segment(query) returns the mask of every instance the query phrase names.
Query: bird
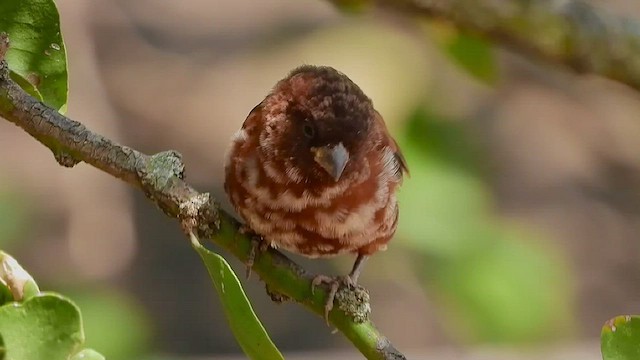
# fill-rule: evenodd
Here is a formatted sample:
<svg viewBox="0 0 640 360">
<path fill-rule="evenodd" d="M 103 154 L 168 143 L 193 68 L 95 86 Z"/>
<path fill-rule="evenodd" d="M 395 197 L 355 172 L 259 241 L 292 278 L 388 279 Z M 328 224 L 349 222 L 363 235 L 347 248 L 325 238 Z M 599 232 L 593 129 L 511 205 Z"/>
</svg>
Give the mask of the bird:
<svg viewBox="0 0 640 360">
<path fill-rule="evenodd" d="M 356 285 L 366 259 L 375 253 L 386 249 L 397 228 L 399 211 L 396 193 L 409 169 L 397 143 L 390 134 L 380 113 L 376 111 L 370 98 L 346 75 L 329 66 L 303 65 L 292 70 L 286 77 L 279 81 L 262 101 L 250 111 L 240 130 L 233 136 L 225 160 L 225 190 L 231 203 L 248 228 L 261 238 L 263 248 L 271 247 L 312 258 L 325 258 L 345 254 L 357 256 L 349 275 L 336 277 L 317 275 L 312 282 L 312 291 L 323 282 L 331 285 L 325 308 L 325 320 L 333 307 L 333 300 L 340 286 L 352 288 Z"/>
</svg>

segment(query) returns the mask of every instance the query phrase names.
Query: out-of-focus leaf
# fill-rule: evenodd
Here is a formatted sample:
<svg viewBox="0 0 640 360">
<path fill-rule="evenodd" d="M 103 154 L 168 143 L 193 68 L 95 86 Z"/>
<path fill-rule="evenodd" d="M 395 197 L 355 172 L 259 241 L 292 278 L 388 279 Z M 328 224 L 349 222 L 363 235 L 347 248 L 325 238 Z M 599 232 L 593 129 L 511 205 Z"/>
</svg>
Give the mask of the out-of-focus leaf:
<svg viewBox="0 0 640 360">
<path fill-rule="evenodd" d="M 0 251 L 0 282 L 12 293 L 13 300 L 20 301 L 28 299 L 40 293 L 38 286 L 32 276 L 12 257 L 4 252 Z"/>
<path fill-rule="evenodd" d="M 428 27 L 430 31 L 431 36 L 436 42 L 452 60 L 476 78 L 486 83 L 491 84 L 495 83 L 498 77 L 498 69 L 494 53 L 491 44 L 484 40 L 470 34 L 461 32 L 451 25 L 443 22 L 430 22 Z"/>
<path fill-rule="evenodd" d="M 460 120 L 445 118 L 434 113 L 424 106 L 414 112 L 407 122 L 404 142 L 411 142 L 410 146 L 429 162 L 436 161 L 446 166 L 456 168 L 461 174 L 468 173 L 474 176 L 480 171 L 478 163 L 485 159 L 481 148 L 475 144 Z"/>
<path fill-rule="evenodd" d="M 4 345 L 4 341 L 0 333 L 0 360 L 5 360 L 6 358 L 6 348 Z"/>
<path fill-rule="evenodd" d="M 404 153 L 411 168 L 411 178 L 404 182 L 398 197 L 401 208 L 401 218 L 397 237 L 401 238 L 404 244 L 414 247 L 432 256 L 457 256 L 465 252 L 472 252 L 485 245 L 482 242 L 484 238 L 475 236 L 481 228 L 483 222 L 487 221 L 488 195 L 487 190 L 482 187 L 479 181 L 468 173 L 453 169 L 437 161 L 415 157 L 411 150 L 405 146 Z M 418 166 L 416 159 L 423 162 Z"/>
<path fill-rule="evenodd" d="M 411 169 L 411 177 L 404 182 L 399 194 L 401 210 L 396 243 L 410 247 L 413 253 L 422 255 L 419 261 L 431 294 L 436 297 L 449 318 L 445 323 L 453 335 L 467 341 L 526 342 L 553 338 L 567 332 L 572 324 L 569 309 L 568 270 L 562 266 L 561 250 L 523 230 L 518 229 L 493 213 L 490 192 L 480 176 L 482 172 L 477 163 L 482 161 L 482 152 L 470 143 L 458 122 L 439 118 L 425 111 L 419 111 L 411 121 L 405 136 L 399 138 L 402 149 Z"/>
<path fill-rule="evenodd" d="M 66 109 L 68 88 L 66 52 L 60 29 L 59 13 L 53 0 L 1 0 L 0 5 L 0 32 L 6 32 L 9 36 L 11 46 L 6 56 L 10 69 L 25 79 L 38 90 L 46 104 L 62 112 Z M 25 90 L 29 91 L 28 86 Z"/>
<path fill-rule="evenodd" d="M 83 326 L 87 339 L 84 345 L 99 350 L 108 360 L 118 360 L 139 359 L 143 357 L 148 350 L 151 328 L 149 321 L 145 315 L 144 309 L 124 294 L 117 292 L 113 289 L 97 289 L 92 287 L 84 289 L 75 289 L 65 292 L 78 306 L 82 310 Z"/>
<path fill-rule="evenodd" d="M 84 340 L 79 309 L 69 300 L 59 295 L 47 293 L 33 297 L 21 303 L 9 303 L 0 307 L 0 334 L 3 338 L 6 349 L 6 360 L 39 360 L 66 359 L 75 353 Z"/>
<path fill-rule="evenodd" d="M 609 320 L 602 328 L 601 337 L 601 349 L 603 360 L 635 360 L 640 359 L 640 316 L 627 316 L 619 316 Z"/>
<path fill-rule="evenodd" d="M 21 194 L 10 186 L 6 186 L 0 181 L 0 248 L 8 249 L 11 244 L 21 238 L 24 232 L 27 228 L 28 220 L 28 200 L 29 198 L 27 194 Z"/>
<path fill-rule="evenodd" d="M 247 356 L 252 359 L 279 360 L 284 358 L 269 337 L 266 331 L 254 312 L 249 301 L 246 296 L 236 275 L 223 257 L 204 248 L 192 234 L 191 237 L 192 245 L 202 259 L 207 269 L 216 290 L 220 298 L 227 320 L 236 339 Z"/>
<path fill-rule="evenodd" d="M 371 0 L 332 0 L 332 3 L 338 7 L 341 10 L 348 13 L 359 13 L 370 8 L 373 4 Z"/>
<path fill-rule="evenodd" d="M 411 170 L 411 177 L 404 182 L 398 196 L 401 207 L 401 220 L 399 224 L 398 235 L 406 244 L 417 247 L 433 256 L 449 256 L 471 251 L 483 245 L 475 235 L 486 221 L 490 206 L 490 194 L 477 175 L 478 170 L 474 168 L 480 157 L 478 149 L 470 144 L 466 135 L 457 122 L 440 118 L 421 108 L 414 115 L 409 122 L 404 136 L 398 138 L 402 149 Z"/>
<path fill-rule="evenodd" d="M 433 281 L 448 301 L 442 302 L 452 320 L 449 328 L 452 332 L 465 328 L 464 340 L 500 342 L 509 343 L 524 343 L 551 339 L 568 331 L 571 321 L 569 314 L 569 279 L 567 270 L 553 253 L 554 249 L 537 246 L 530 235 L 509 228 L 497 222 L 493 228 L 489 227 L 484 233 L 477 233 L 479 241 L 485 245 L 482 249 L 454 258 L 438 268 L 438 277 Z"/>
</svg>

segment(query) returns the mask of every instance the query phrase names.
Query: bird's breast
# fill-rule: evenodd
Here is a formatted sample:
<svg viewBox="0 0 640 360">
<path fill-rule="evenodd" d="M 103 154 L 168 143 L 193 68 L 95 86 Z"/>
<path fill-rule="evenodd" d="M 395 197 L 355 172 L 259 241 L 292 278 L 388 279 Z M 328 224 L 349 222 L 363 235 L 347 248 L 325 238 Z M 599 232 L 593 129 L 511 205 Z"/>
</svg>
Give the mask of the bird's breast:
<svg viewBox="0 0 640 360">
<path fill-rule="evenodd" d="M 228 165 L 225 184 L 232 203 L 240 215 L 255 232 L 262 236 L 275 247 L 280 247 L 292 252 L 312 257 L 330 256 L 367 249 L 368 252 L 375 252 L 384 246 L 394 233 L 398 211 L 395 190 L 398 184 L 395 178 L 385 172 L 383 163 L 365 159 L 356 174 L 329 186 L 311 189 L 303 182 L 292 181 L 292 176 L 287 174 L 287 170 L 279 168 L 275 164 L 262 162 L 257 154 L 239 158 L 231 154 L 232 160 Z"/>
</svg>

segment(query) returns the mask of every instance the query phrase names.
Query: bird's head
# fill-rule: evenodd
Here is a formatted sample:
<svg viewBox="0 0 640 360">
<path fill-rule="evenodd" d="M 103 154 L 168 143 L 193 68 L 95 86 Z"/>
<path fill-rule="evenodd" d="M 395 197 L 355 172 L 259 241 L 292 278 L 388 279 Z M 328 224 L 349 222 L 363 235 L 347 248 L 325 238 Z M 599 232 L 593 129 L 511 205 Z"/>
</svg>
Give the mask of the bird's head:
<svg viewBox="0 0 640 360">
<path fill-rule="evenodd" d="M 293 182 L 334 183 L 349 177 L 358 171 L 363 158 L 374 145 L 375 139 L 371 136 L 375 123 L 375 111 L 371 101 L 356 84 L 343 74 L 330 67 L 302 66 L 292 71 L 287 77 L 276 84 L 273 90 L 262 103 L 263 127 L 260 136 L 261 151 L 267 164 L 282 169 Z"/>
</svg>

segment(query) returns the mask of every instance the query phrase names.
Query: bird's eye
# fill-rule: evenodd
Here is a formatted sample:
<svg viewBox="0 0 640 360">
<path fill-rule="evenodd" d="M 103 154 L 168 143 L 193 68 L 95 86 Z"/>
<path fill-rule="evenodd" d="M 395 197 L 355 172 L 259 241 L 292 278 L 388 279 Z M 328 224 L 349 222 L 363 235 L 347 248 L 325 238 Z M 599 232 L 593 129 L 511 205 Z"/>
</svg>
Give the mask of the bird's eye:
<svg viewBox="0 0 640 360">
<path fill-rule="evenodd" d="M 311 124 L 307 123 L 305 123 L 302 129 L 305 136 L 306 137 L 310 139 L 314 137 L 315 135 L 315 130 Z"/>
</svg>

